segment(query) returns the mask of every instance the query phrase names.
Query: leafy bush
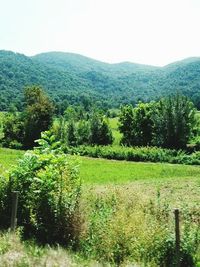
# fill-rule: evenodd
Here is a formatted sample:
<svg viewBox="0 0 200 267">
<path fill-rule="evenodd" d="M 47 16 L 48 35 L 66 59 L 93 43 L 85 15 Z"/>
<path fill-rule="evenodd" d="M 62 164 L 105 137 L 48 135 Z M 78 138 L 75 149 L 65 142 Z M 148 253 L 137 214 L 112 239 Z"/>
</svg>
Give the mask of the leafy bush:
<svg viewBox="0 0 200 267">
<path fill-rule="evenodd" d="M 42 242 L 54 243 L 53 242 L 61 243 L 66 245 L 71 244 L 77 240 L 79 228 L 79 203 L 81 188 L 81 183 L 78 174 L 78 165 L 72 160 L 61 152 L 57 147 L 59 144 L 53 142 L 55 141 L 53 136 L 49 137 L 47 133 L 43 133 L 43 139 L 38 140 L 40 147 L 32 151 L 26 152 L 24 156 L 17 166 L 10 174 L 9 180 L 6 185 L 6 191 L 5 189 L 5 185 L 1 187 L 8 193 L 2 197 L 1 208 L 1 213 L 10 215 L 10 199 L 11 191 L 17 190 L 20 194 L 19 198 L 18 217 L 18 225 L 23 227 L 24 235 L 27 237 L 35 237 Z"/>
<path fill-rule="evenodd" d="M 97 158 L 102 158 L 118 160 L 123 160 L 141 162 L 165 162 L 177 164 L 200 165 L 200 152 L 198 151 L 191 153 L 193 154 L 188 154 L 182 150 L 177 150 L 167 149 L 155 147 L 136 147 L 114 146 L 80 146 L 76 147 L 63 147 L 64 153 L 74 154 L 78 154 L 82 156 L 87 156 Z"/>
</svg>

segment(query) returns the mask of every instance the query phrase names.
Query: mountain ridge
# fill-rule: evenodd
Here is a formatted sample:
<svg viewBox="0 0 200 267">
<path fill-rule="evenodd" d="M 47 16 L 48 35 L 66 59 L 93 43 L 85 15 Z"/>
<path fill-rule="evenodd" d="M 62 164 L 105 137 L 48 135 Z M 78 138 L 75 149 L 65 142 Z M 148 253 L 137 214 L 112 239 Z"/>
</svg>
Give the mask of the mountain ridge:
<svg viewBox="0 0 200 267">
<path fill-rule="evenodd" d="M 0 101 L 0 110 L 7 110 L 10 103 L 14 103 L 19 110 L 23 104 L 22 98 L 23 92 L 23 88 L 34 84 L 43 86 L 58 105 L 76 104 L 80 104 L 85 101 L 89 101 L 105 108 L 117 107 L 121 104 L 131 103 L 135 104 L 138 100 L 149 101 L 178 91 L 188 96 L 192 99 L 200 99 L 200 57 L 193 57 L 171 63 L 161 67 L 129 62 L 111 63 L 107 63 L 78 54 L 54 51 L 50 52 L 42 53 L 29 57 L 23 54 L 5 50 L 0 50 Z"/>
</svg>

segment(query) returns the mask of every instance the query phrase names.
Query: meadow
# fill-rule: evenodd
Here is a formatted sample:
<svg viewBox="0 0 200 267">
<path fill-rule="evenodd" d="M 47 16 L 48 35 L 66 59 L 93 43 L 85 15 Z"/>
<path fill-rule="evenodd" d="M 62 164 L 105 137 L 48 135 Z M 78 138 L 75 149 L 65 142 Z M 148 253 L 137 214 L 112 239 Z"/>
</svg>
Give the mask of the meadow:
<svg viewBox="0 0 200 267">
<path fill-rule="evenodd" d="M 23 156 L 24 152 L 19 150 L 10 149 L 4 148 L 0 148 L 0 175 L 3 174 L 4 174 L 12 168 L 12 166 L 16 165 L 18 160 Z"/>
<path fill-rule="evenodd" d="M 92 158 L 88 157 L 78 157 L 80 164 L 80 174 L 83 184 L 100 185 L 113 185 L 129 183 L 139 181 L 155 183 L 162 183 L 163 181 L 178 180 L 180 183 L 189 180 L 195 181 L 199 179 L 200 173 L 200 166 L 191 165 L 193 166 L 179 164 L 157 163 L 151 163 L 120 161 L 115 160 L 97 159 Z M 23 155 L 25 151 L 4 148 L 0 148 L 0 174 L 5 173 L 11 169 Z"/>
<path fill-rule="evenodd" d="M 173 251 L 174 237 L 174 217 L 173 212 L 174 208 L 179 208 L 181 212 L 181 236 L 184 242 L 183 257 L 189 266 L 199 266 L 200 256 L 199 232 L 200 188 L 199 178 L 200 174 L 200 166 L 193 166 L 163 163 L 147 163 L 120 161 L 82 157 L 78 157 L 81 178 L 83 186 L 81 208 L 84 212 L 81 216 L 85 226 L 81 233 L 80 253 L 74 253 L 60 247 L 42 247 L 32 242 L 20 240 L 19 235 L 1 234 L 0 256 L 3 266 L 48 266 L 63 266 L 98 266 L 109 266 L 132 266 L 133 262 L 139 266 L 159 266 L 164 257 L 166 262 L 173 255 Z M 0 148 L 0 174 L 6 176 L 24 153 L 23 151 Z"/>
<path fill-rule="evenodd" d="M 119 118 L 117 117 L 113 117 L 115 118 L 109 118 L 108 122 L 109 122 L 110 127 L 111 127 L 114 140 L 113 145 L 119 145 L 122 135 L 119 131 L 118 128 Z"/>
</svg>

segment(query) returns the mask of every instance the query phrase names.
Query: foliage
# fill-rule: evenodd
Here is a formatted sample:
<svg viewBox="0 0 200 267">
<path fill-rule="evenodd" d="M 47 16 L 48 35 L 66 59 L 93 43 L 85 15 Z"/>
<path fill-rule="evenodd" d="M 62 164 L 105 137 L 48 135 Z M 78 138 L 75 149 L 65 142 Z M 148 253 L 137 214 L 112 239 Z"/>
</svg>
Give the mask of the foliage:
<svg viewBox="0 0 200 267">
<path fill-rule="evenodd" d="M 121 139 L 122 144 L 124 143 L 128 145 L 131 145 L 133 125 L 134 114 L 133 113 L 133 107 L 128 105 L 121 108 L 121 113 L 119 119 L 120 124 L 119 127 L 120 132 L 123 133 L 122 140 Z"/>
<path fill-rule="evenodd" d="M 70 147 L 72 148 L 67 147 L 63 148 L 66 153 L 73 154 L 78 154 L 82 156 L 87 156 L 97 158 L 102 158 L 119 160 L 123 160 L 141 162 L 164 162 L 193 165 L 200 165 L 200 152 L 198 151 L 188 154 L 182 150 L 165 149 L 157 147 L 134 147 L 112 146 L 80 146 L 78 147 Z"/>
<path fill-rule="evenodd" d="M 20 149 L 18 148 L 32 148 L 36 139 L 40 138 L 41 132 L 47 130 L 51 125 L 54 111 L 54 107 L 52 103 L 41 87 L 34 86 L 32 87 L 27 87 L 25 91 L 25 110 L 22 112 L 9 112 L 4 115 L 3 128 L 3 133 L 2 144 L 7 147 Z"/>
<path fill-rule="evenodd" d="M 52 122 L 53 117 L 54 109 L 53 105 L 49 98 L 44 92 L 42 88 L 37 86 L 32 86 L 34 87 L 27 87 L 25 91 L 25 102 L 26 106 L 24 115 L 25 119 L 24 124 L 25 122 L 25 133 L 24 144 L 25 148 L 29 148 L 34 146 L 34 141 L 39 138 L 42 131 L 48 130 Z"/>
<path fill-rule="evenodd" d="M 113 141 L 112 133 L 110 128 L 107 122 L 103 116 L 97 113 L 95 113 L 92 117 L 90 121 L 90 140 L 89 140 L 92 145 L 107 145 L 112 143 Z"/>
<path fill-rule="evenodd" d="M 59 144 L 55 142 L 54 137 L 44 133 L 41 140 L 38 141 L 40 146 L 36 149 L 30 152 L 26 152 L 15 169 L 12 170 L 10 174 L 8 183 L 6 185 L 7 190 L 1 200 L 1 213 L 8 217 L 10 213 L 10 199 L 11 191 L 19 191 L 20 193 L 19 201 L 18 224 L 23 227 L 24 235 L 32 238 L 33 236 L 42 242 L 55 243 L 61 243 L 65 245 L 74 245 L 77 239 L 79 228 L 79 219 L 78 211 L 81 185 L 78 173 L 77 164 L 58 149 Z M 5 221 L 1 219 L 1 227 L 5 227 L 7 225 Z"/>
<path fill-rule="evenodd" d="M 154 109 L 155 103 L 151 102 L 153 103 L 139 103 L 133 110 L 133 106 L 129 106 L 121 107 L 121 112 L 119 120 L 119 129 L 122 134 L 123 132 L 123 136 L 121 142 L 126 145 L 146 146 L 151 145 L 152 141 L 153 127 L 153 121 L 152 116 Z"/>
<path fill-rule="evenodd" d="M 87 227 L 85 231 L 82 235 L 81 244 L 83 252 L 89 257 L 97 258 L 104 261 L 108 261 L 118 266 L 125 266 L 128 260 L 134 264 L 139 264 L 146 266 L 175 266 L 175 250 L 174 227 L 174 222 L 169 205 L 165 202 L 159 204 L 155 201 L 146 202 L 139 197 L 132 194 L 128 191 L 118 189 L 114 190 L 108 190 L 103 193 L 94 193 L 87 197 L 90 204 L 87 216 Z M 184 229 L 181 233 L 182 240 L 181 247 L 181 266 L 194 267 L 199 257 L 195 258 L 199 250 L 200 244 L 198 222 L 193 221 L 195 217 L 198 221 L 198 214 L 193 214 L 193 219 L 189 217 L 184 217 L 182 222 Z M 199 209 L 196 206 L 196 211 Z"/>
<path fill-rule="evenodd" d="M 81 105 L 84 109 L 88 111 L 90 107 L 95 105 L 104 109 L 119 107 L 122 104 L 136 104 L 140 99 L 144 102 L 148 102 L 170 94 L 176 90 L 191 98 L 199 108 L 199 82 L 200 62 L 199 58 L 194 58 L 171 64 L 161 68 L 131 63 L 107 64 L 79 55 L 68 53 L 61 53 L 57 52 L 45 53 L 31 57 L 8 51 L 0 51 L 0 89 L 1 93 L 0 98 L 0 110 L 8 110 L 11 103 L 15 105 L 18 110 L 23 110 L 23 88 L 27 86 L 38 85 L 48 89 L 48 93 L 56 103 L 57 113 L 62 114 L 69 105 Z"/>
<path fill-rule="evenodd" d="M 77 121 L 73 118 L 77 117 L 73 113 L 70 108 L 68 110 L 71 115 L 68 114 L 68 121 L 66 121 L 65 117 L 60 118 L 54 123 L 52 129 L 51 127 L 51 132 L 56 136 L 57 140 L 61 141 L 63 146 L 74 146 L 86 144 L 94 145 L 96 144 L 103 145 L 107 145 L 113 142 L 112 132 L 108 122 L 107 118 L 98 112 L 94 112 L 89 118 L 88 120 L 84 119 Z"/>
<path fill-rule="evenodd" d="M 67 144 L 70 146 L 76 146 L 77 144 L 77 134 L 74 122 L 71 119 L 68 123 L 67 128 Z"/>
<path fill-rule="evenodd" d="M 22 144 L 24 140 L 25 134 L 24 123 L 23 119 L 23 115 L 19 113 L 7 113 L 4 115 L 3 122 L 3 137 L 1 141 L 3 146 L 13 148 L 18 149 L 22 148 L 23 145 Z"/>
<path fill-rule="evenodd" d="M 90 125 L 88 121 L 84 120 L 80 120 L 77 125 L 77 144 L 80 145 L 89 144 L 90 140 Z"/>
<path fill-rule="evenodd" d="M 170 148 L 185 148 L 189 141 L 193 136 L 194 127 L 196 123 L 195 118 L 195 110 L 193 104 L 185 97 L 180 95 L 176 95 L 163 99 L 159 100 L 157 109 L 154 109 L 153 117 L 154 125 L 153 139 L 152 143 L 155 145 Z"/>
<path fill-rule="evenodd" d="M 197 123 L 195 119 L 195 110 L 193 104 L 185 97 L 178 94 L 177 95 L 171 96 L 167 98 L 162 99 L 158 102 L 145 103 L 140 103 L 134 108 L 131 106 L 126 106 L 121 108 L 121 112 L 119 120 L 120 123 L 119 128 L 120 132 L 123 134 L 122 143 L 129 146 L 134 145 L 143 146 L 150 145 L 154 145 L 169 148 L 174 148 L 176 149 L 185 148 L 189 141 L 193 136 L 195 124 Z"/>
</svg>

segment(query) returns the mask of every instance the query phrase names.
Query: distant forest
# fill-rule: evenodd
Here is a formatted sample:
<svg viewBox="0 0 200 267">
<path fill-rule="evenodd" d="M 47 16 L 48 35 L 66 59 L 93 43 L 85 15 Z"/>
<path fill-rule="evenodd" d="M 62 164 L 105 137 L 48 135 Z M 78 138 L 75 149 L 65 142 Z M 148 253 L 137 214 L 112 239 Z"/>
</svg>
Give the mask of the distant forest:
<svg viewBox="0 0 200 267">
<path fill-rule="evenodd" d="M 53 100 L 57 108 L 57 113 L 62 113 L 70 105 L 82 105 L 86 111 L 93 105 L 103 109 L 117 108 L 122 104 L 130 104 L 134 105 L 139 101 L 148 102 L 173 93 L 178 92 L 189 97 L 194 103 L 197 108 L 200 109 L 200 58 L 191 58 L 162 67 L 149 66 L 126 62 L 115 64 L 111 64 L 105 63 L 76 54 L 69 53 L 55 52 L 44 53 L 31 57 L 9 51 L 0 50 L 0 111 L 5 111 L 14 107 L 19 111 L 23 109 L 24 102 L 23 98 L 23 94 L 25 86 L 39 85 L 43 87 Z"/>
</svg>

